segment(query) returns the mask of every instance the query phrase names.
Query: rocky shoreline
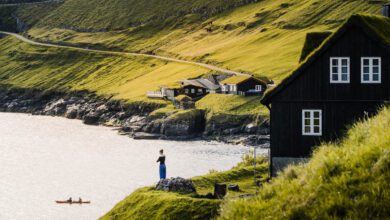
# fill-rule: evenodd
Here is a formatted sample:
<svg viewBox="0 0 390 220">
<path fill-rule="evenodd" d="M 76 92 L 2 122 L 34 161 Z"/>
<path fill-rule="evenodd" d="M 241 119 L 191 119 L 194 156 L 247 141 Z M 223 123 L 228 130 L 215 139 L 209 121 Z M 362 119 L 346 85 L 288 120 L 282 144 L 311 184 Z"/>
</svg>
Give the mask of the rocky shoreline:
<svg viewBox="0 0 390 220">
<path fill-rule="evenodd" d="M 87 91 L 82 91 L 66 93 L 58 92 L 44 92 L 32 89 L 17 89 L 6 87 L 0 87 L 0 112 L 30 113 L 36 115 L 44 115 L 65 117 L 71 119 L 78 119 L 89 125 L 101 125 L 117 127 L 120 133 L 138 139 L 155 139 L 178 140 L 214 140 L 234 144 L 269 147 L 269 130 L 267 122 L 257 126 L 249 124 L 232 127 L 226 126 L 222 128 L 214 125 L 207 124 L 204 111 L 195 109 L 180 117 L 165 117 L 159 118 L 153 117 L 149 114 L 163 105 L 146 103 L 127 104 L 124 102 L 108 98 L 100 97 Z"/>
</svg>

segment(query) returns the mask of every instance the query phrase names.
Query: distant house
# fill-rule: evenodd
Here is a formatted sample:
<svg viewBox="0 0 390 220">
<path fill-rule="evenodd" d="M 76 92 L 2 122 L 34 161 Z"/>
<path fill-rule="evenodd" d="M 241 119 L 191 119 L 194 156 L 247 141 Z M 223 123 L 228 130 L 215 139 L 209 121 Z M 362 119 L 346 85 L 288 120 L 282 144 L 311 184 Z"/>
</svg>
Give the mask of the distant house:
<svg viewBox="0 0 390 220">
<path fill-rule="evenodd" d="M 225 94 L 232 94 L 246 96 L 258 96 L 262 95 L 267 88 L 267 83 L 264 82 L 249 75 L 236 75 L 238 76 L 233 76 L 224 80 L 220 82 L 221 86 L 221 92 Z"/>
<path fill-rule="evenodd" d="M 344 134 L 348 126 L 357 120 L 376 113 L 379 106 L 389 102 L 390 98 L 390 18 L 384 16 L 364 15 L 354 15 L 336 32 L 328 37 L 315 48 L 305 56 L 304 60 L 294 72 L 264 97 L 262 103 L 270 109 L 271 125 L 271 171 L 273 175 L 288 164 L 302 161 L 311 155 L 314 146 L 318 145 L 323 141 L 333 141 Z"/>
<path fill-rule="evenodd" d="M 192 98 L 200 98 L 210 93 L 216 93 L 221 90 L 220 89 L 220 84 L 219 86 L 217 79 L 213 76 L 211 76 L 207 78 L 200 78 L 188 80 L 184 80 L 181 82 L 182 86 L 180 94 L 186 95 Z"/>
</svg>

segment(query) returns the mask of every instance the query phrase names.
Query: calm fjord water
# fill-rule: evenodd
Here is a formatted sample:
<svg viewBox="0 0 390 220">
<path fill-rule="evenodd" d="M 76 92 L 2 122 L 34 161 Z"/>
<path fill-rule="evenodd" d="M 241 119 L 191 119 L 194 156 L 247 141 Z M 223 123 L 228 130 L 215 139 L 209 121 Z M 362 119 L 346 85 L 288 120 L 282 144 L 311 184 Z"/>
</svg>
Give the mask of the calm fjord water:
<svg viewBox="0 0 390 220">
<path fill-rule="evenodd" d="M 155 184 L 158 180 L 158 167 L 156 161 L 159 149 L 163 148 L 166 152 L 168 177 L 176 176 L 189 177 L 205 174 L 211 169 L 226 170 L 238 163 L 247 149 L 242 147 L 212 142 L 136 141 L 124 136 L 120 136 L 112 128 L 83 125 L 80 121 L 54 117 L 38 116 L 32 116 L 24 114 L 0 113 L 0 219 L 97 219 L 111 209 L 114 205 L 139 187 Z M 79 196 L 86 200 L 92 200 L 92 205 L 56 205 L 54 200 L 64 200 L 70 197 L 77 200 Z"/>
</svg>

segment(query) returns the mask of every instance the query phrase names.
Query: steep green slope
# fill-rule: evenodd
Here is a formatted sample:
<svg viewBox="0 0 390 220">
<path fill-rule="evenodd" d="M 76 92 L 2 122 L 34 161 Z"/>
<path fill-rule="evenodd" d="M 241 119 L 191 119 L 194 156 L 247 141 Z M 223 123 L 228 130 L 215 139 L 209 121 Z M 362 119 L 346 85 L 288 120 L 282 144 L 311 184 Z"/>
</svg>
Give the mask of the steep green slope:
<svg viewBox="0 0 390 220">
<path fill-rule="evenodd" d="M 257 197 L 253 199 L 235 201 L 228 204 L 223 208 L 221 219 L 355 219 L 389 219 L 390 213 L 390 108 L 385 108 L 378 116 L 356 124 L 349 130 L 347 137 L 338 143 L 325 144 L 318 148 L 307 165 L 289 167 L 279 177 L 274 179 L 271 184 L 265 186 Z"/>
<path fill-rule="evenodd" d="M 146 101 L 149 102 L 164 102 L 157 100 L 150 100 L 146 99 L 146 91 L 158 89 L 160 85 L 168 85 L 177 84 L 178 80 L 198 76 L 207 73 L 207 69 L 190 65 L 163 61 L 159 59 L 129 56 L 118 56 L 99 53 L 59 48 L 49 48 L 38 46 L 33 46 L 22 42 L 12 37 L 5 37 L 0 40 L 0 83 L 19 88 L 35 88 L 45 90 L 65 91 L 68 92 L 74 90 L 87 90 L 105 96 L 112 96 L 116 99 L 122 99 L 128 102 Z"/>
<path fill-rule="evenodd" d="M 352 14 L 362 12 L 379 14 L 382 3 L 386 2 L 358 0 L 339 1 L 329 0 L 264 0 L 239 6 L 250 1 L 229 0 L 211 1 L 169 1 L 164 4 L 158 4 L 154 1 L 141 1 L 131 4 L 126 1 L 103 1 L 69 0 L 43 17 L 28 33 L 36 38 L 75 43 L 84 43 L 129 51 L 153 52 L 154 53 L 213 63 L 235 70 L 240 70 L 272 78 L 277 81 L 285 77 L 297 64 L 306 33 L 316 31 L 334 30 Z M 18 15 L 22 18 L 31 11 L 27 6 L 18 10 Z M 104 32 L 93 32 L 99 30 Z"/>
</svg>

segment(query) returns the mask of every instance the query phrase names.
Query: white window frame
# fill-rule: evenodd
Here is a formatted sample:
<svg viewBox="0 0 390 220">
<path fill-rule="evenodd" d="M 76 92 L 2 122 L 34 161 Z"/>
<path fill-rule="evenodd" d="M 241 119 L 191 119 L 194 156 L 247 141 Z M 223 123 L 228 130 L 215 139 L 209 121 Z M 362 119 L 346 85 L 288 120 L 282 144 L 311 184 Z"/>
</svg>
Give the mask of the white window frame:
<svg viewBox="0 0 390 220">
<path fill-rule="evenodd" d="M 382 62 L 381 57 L 361 57 L 361 83 L 364 84 L 379 84 L 381 83 L 382 73 Z M 376 59 L 378 59 L 378 79 L 377 81 L 373 80 L 373 74 L 374 76 L 373 70 L 374 66 L 372 61 Z M 369 70 L 368 74 L 369 76 L 369 80 L 364 80 L 364 75 L 367 73 L 364 73 L 364 69 L 365 65 L 364 64 L 364 60 L 369 60 Z"/>
<path fill-rule="evenodd" d="M 322 110 L 320 109 L 303 109 L 302 112 L 302 135 L 305 136 L 322 136 Z M 319 113 L 319 132 L 314 132 L 315 125 L 314 124 L 314 120 L 317 118 L 314 118 L 314 113 L 317 112 Z M 308 112 L 310 113 L 310 117 L 309 118 L 305 118 L 305 113 L 306 113 Z M 305 120 L 308 119 L 310 120 L 310 124 L 308 125 L 305 124 Z M 305 131 L 305 127 L 306 127 L 308 126 L 310 127 L 310 131 L 308 132 Z"/>
<path fill-rule="evenodd" d="M 255 91 L 262 91 L 262 85 L 256 85 L 255 87 Z"/>
<path fill-rule="evenodd" d="M 195 89 L 192 88 L 191 90 L 191 94 L 194 94 L 196 92 Z"/>
<path fill-rule="evenodd" d="M 228 85 L 229 87 L 229 91 L 234 92 L 238 91 L 237 90 L 237 86 L 234 84 L 230 84 Z"/>
<path fill-rule="evenodd" d="M 330 83 L 339 84 L 346 84 L 350 83 L 350 57 L 331 57 L 330 60 Z M 347 76 L 347 80 L 345 81 L 342 80 L 342 60 L 343 60 L 346 59 L 347 61 L 347 71 L 348 69 Z M 333 60 L 338 60 L 338 64 L 337 69 L 338 67 L 338 71 L 337 73 L 333 73 Z M 338 80 L 333 80 L 333 75 L 334 75 L 337 74 L 338 76 Z"/>
</svg>

